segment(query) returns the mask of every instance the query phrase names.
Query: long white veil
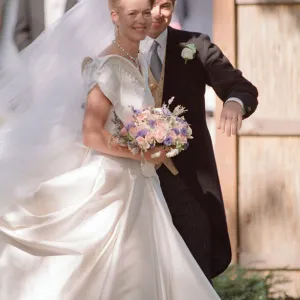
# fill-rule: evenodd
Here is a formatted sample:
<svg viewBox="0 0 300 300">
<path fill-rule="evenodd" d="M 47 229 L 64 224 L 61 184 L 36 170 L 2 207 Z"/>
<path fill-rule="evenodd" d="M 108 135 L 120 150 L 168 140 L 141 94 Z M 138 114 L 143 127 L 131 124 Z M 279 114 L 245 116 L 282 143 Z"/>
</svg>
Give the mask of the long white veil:
<svg viewBox="0 0 300 300">
<path fill-rule="evenodd" d="M 0 66 L 0 210 L 7 202 L 21 199 L 36 188 L 43 181 L 76 167 L 81 163 L 84 156 L 85 149 L 80 143 L 81 139 L 80 135 L 83 115 L 82 103 L 85 96 L 81 75 L 81 64 L 85 56 L 96 56 L 109 44 L 113 37 L 113 28 L 108 8 L 107 0 L 83 0 L 77 4 L 59 21 L 46 31 L 28 47 L 18 55 L 13 49 L 13 33 L 17 7 L 16 0 L 10 0 L 6 8 L 6 14 L 0 40 L 0 61 L 4 62 Z"/>
</svg>

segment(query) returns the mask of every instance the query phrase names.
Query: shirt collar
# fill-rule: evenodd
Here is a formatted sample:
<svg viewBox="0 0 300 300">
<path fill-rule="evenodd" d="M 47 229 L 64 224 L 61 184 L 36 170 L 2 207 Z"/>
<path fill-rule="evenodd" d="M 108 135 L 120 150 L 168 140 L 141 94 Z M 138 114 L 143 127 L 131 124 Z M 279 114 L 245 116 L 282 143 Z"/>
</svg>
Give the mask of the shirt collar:
<svg viewBox="0 0 300 300">
<path fill-rule="evenodd" d="M 166 28 L 156 39 L 156 40 L 163 49 L 166 48 L 167 42 L 168 31 Z"/>
<path fill-rule="evenodd" d="M 158 42 L 161 48 L 165 49 L 167 44 L 168 30 L 169 29 L 166 29 L 155 39 L 152 38 L 148 36 L 141 42 L 141 50 L 144 54 L 145 53 L 149 52 L 152 45 L 154 41 L 155 40 Z"/>
</svg>

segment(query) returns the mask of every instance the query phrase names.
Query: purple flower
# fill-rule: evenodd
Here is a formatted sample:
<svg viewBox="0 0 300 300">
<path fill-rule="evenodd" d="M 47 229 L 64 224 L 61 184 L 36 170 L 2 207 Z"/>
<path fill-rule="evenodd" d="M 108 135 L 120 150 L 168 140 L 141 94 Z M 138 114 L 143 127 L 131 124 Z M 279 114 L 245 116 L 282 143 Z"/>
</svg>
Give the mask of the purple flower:
<svg viewBox="0 0 300 300">
<path fill-rule="evenodd" d="M 133 113 L 137 115 L 141 113 L 141 110 L 137 109 L 135 109 L 132 105 L 131 109 L 132 108 Z"/>
<path fill-rule="evenodd" d="M 165 116 L 170 116 L 171 114 L 170 110 L 164 107 L 163 109 L 162 107 L 162 111 Z"/>
<path fill-rule="evenodd" d="M 183 136 L 187 136 L 187 127 L 186 129 L 185 127 L 181 129 L 181 133 Z"/>
<path fill-rule="evenodd" d="M 172 130 L 174 131 L 176 135 L 179 135 L 180 132 L 178 128 L 173 128 Z"/>
<path fill-rule="evenodd" d="M 141 129 L 143 130 L 139 130 L 136 136 L 136 138 L 139 137 L 145 137 L 147 135 L 148 131 L 147 129 Z"/>
<path fill-rule="evenodd" d="M 151 128 L 154 128 L 156 123 L 156 121 L 154 120 L 149 120 L 148 123 Z"/>
<path fill-rule="evenodd" d="M 184 150 L 185 150 L 189 147 L 189 143 L 187 142 L 188 143 L 184 144 Z"/>
<path fill-rule="evenodd" d="M 171 146 L 173 142 L 173 140 L 169 135 L 164 141 L 164 145 L 169 146 Z"/>
<path fill-rule="evenodd" d="M 176 117 L 176 121 L 182 124 L 185 123 L 187 122 L 180 117 Z"/>
<path fill-rule="evenodd" d="M 134 122 L 133 122 L 131 122 L 125 125 L 125 126 L 128 132 L 130 129 L 131 128 L 137 127 L 136 126 Z"/>
<path fill-rule="evenodd" d="M 133 113 L 137 115 L 141 113 L 142 111 L 138 109 L 135 109 L 134 106 L 129 106 L 131 109 Z"/>
</svg>

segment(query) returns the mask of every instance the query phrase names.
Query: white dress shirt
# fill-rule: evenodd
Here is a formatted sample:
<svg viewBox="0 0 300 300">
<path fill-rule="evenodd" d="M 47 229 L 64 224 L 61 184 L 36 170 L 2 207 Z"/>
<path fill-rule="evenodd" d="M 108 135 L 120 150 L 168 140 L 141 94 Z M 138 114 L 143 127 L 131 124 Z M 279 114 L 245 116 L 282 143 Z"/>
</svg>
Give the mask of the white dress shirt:
<svg viewBox="0 0 300 300">
<path fill-rule="evenodd" d="M 162 63 L 164 62 L 166 50 L 167 43 L 167 39 L 168 33 L 167 29 L 164 31 L 155 39 L 159 45 L 157 49 L 158 54 L 160 59 L 161 59 Z M 148 36 L 141 42 L 140 49 L 140 50 L 144 55 L 147 59 L 149 66 L 152 54 L 151 47 L 154 41 L 154 39 Z"/>
<path fill-rule="evenodd" d="M 44 6 L 45 24 L 45 28 L 47 28 L 54 23 L 64 15 L 66 8 L 67 0 L 41 0 L 44 1 Z"/>
<path fill-rule="evenodd" d="M 157 50 L 158 52 L 159 57 L 163 64 L 165 57 L 167 44 L 168 30 L 166 29 L 155 39 L 148 36 L 141 42 L 140 46 L 140 50 L 143 55 L 147 58 L 148 65 L 150 65 L 151 58 L 152 54 L 151 47 L 154 41 L 155 40 L 159 45 Z M 227 99 L 226 103 L 229 102 L 233 101 L 238 103 L 242 106 L 243 112 L 244 115 L 245 113 L 244 106 L 242 101 L 236 97 L 232 97 Z"/>
</svg>

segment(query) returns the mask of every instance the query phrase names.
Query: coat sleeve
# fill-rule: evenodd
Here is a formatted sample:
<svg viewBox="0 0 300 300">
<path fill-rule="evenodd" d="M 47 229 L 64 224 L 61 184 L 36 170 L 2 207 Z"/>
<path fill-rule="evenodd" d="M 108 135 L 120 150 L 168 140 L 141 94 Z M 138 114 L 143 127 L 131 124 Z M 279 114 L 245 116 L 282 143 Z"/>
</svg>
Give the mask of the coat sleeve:
<svg viewBox="0 0 300 300">
<path fill-rule="evenodd" d="M 205 71 L 206 83 L 213 88 L 220 99 L 224 102 L 230 98 L 237 98 L 243 102 L 245 110 L 244 118 L 248 117 L 256 110 L 258 103 L 257 96 L 258 98 L 258 92 L 256 87 L 244 77 L 241 71 L 233 67 L 230 62 L 220 49 L 219 47 L 212 43 L 209 37 L 203 33 L 193 40 L 197 49 L 197 55 L 203 65 Z"/>
</svg>

